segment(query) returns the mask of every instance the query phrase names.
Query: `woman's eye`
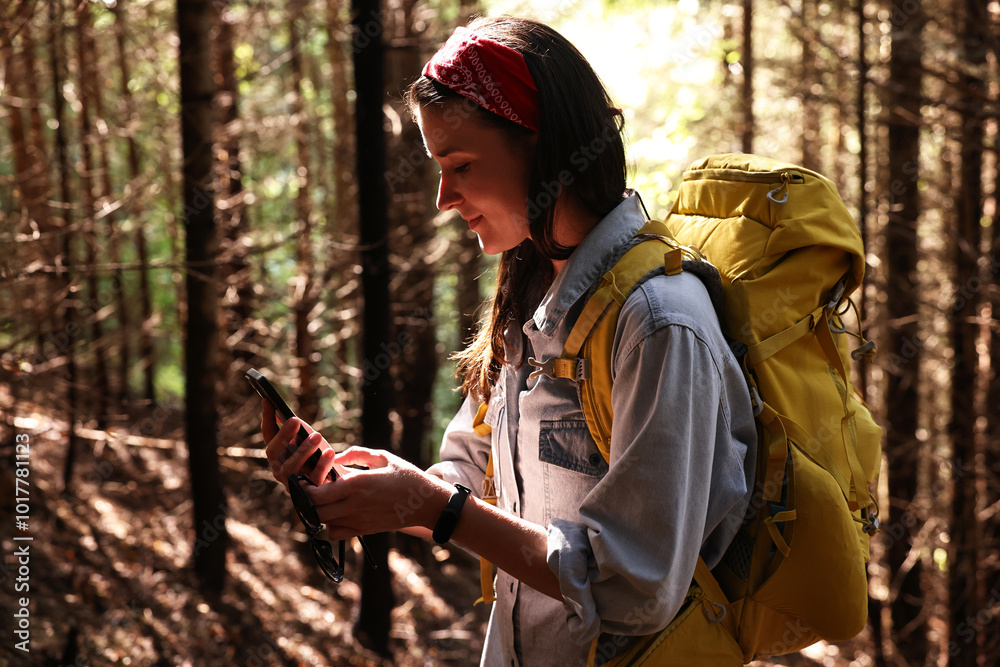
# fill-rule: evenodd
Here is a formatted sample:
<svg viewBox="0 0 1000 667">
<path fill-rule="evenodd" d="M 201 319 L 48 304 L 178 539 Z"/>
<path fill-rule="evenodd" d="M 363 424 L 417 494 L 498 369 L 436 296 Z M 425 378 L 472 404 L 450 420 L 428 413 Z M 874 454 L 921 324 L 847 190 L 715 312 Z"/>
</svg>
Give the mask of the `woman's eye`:
<svg viewBox="0 0 1000 667">
<path fill-rule="evenodd" d="M 457 174 L 460 173 L 465 173 L 468 169 L 471 163 L 464 163 L 454 168 L 453 172 Z"/>
</svg>

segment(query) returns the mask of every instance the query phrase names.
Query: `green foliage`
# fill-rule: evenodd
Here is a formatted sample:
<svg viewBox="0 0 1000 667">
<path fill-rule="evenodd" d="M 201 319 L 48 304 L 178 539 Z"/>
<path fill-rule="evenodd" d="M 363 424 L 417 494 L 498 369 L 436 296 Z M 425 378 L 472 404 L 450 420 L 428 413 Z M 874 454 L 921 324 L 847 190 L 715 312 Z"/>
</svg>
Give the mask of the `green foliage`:
<svg viewBox="0 0 1000 667">
<path fill-rule="evenodd" d="M 497 0 L 487 3 L 487 14 L 522 14 L 551 23 L 582 51 L 609 88 L 613 101 L 624 110 L 627 121 L 632 186 L 640 192 L 651 215 L 662 216 L 668 210 L 680 172 L 700 154 L 735 149 L 735 140 L 732 131 L 733 95 L 719 91 L 727 72 L 724 65 L 731 57 L 732 45 L 723 40 L 723 10 L 715 4 L 690 0 L 666 3 L 631 0 L 608 2 L 565 1 L 540 5 L 516 0 Z"/>
</svg>

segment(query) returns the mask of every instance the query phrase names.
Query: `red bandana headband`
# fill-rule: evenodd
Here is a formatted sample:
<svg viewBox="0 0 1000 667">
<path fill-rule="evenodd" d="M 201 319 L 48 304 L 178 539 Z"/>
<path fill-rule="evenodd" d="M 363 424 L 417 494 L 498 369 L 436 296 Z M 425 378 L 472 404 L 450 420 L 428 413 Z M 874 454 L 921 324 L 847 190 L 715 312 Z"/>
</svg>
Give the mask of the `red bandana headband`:
<svg viewBox="0 0 1000 667">
<path fill-rule="evenodd" d="M 490 39 L 482 37 L 460 26 L 425 66 L 422 73 L 488 110 L 534 131 L 538 132 L 538 91 L 521 54 L 515 50 Z"/>
</svg>

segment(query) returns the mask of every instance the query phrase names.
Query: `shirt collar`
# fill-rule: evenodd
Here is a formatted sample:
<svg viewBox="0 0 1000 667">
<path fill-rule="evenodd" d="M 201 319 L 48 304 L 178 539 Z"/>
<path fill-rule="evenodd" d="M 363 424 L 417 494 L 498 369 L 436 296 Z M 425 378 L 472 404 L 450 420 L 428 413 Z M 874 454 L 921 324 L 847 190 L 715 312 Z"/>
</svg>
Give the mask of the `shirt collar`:
<svg viewBox="0 0 1000 667">
<path fill-rule="evenodd" d="M 647 220 L 639 195 L 633 192 L 594 227 L 572 253 L 535 311 L 533 318 L 536 327 L 543 335 L 550 336 L 566 312 L 601 276 L 607 264 L 617 250 L 637 232 Z"/>
</svg>

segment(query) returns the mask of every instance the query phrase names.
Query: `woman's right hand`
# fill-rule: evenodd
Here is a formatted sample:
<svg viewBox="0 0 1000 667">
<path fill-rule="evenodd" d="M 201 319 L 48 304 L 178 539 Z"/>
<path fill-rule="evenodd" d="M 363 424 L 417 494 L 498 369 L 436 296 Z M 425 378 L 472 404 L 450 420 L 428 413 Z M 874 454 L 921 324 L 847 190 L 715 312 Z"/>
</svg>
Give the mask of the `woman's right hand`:
<svg viewBox="0 0 1000 667">
<path fill-rule="evenodd" d="M 302 471 L 316 485 L 321 485 L 334 466 L 335 452 L 322 435 L 306 423 L 295 417 L 286 421 L 279 430 L 276 425 L 275 412 L 269 401 L 262 399 L 262 416 L 261 429 L 266 446 L 266 453 L 273 477 L 288 489 L 288 476 Z M 318 448 L 322 448 L 319 460 L 311 472 L 307 472 L 300 470 L 306 461 Z M 301 425 L 310 434 L 292 453 L 288 452 L 294 446 L 292 442 Z"/>
</svg>

